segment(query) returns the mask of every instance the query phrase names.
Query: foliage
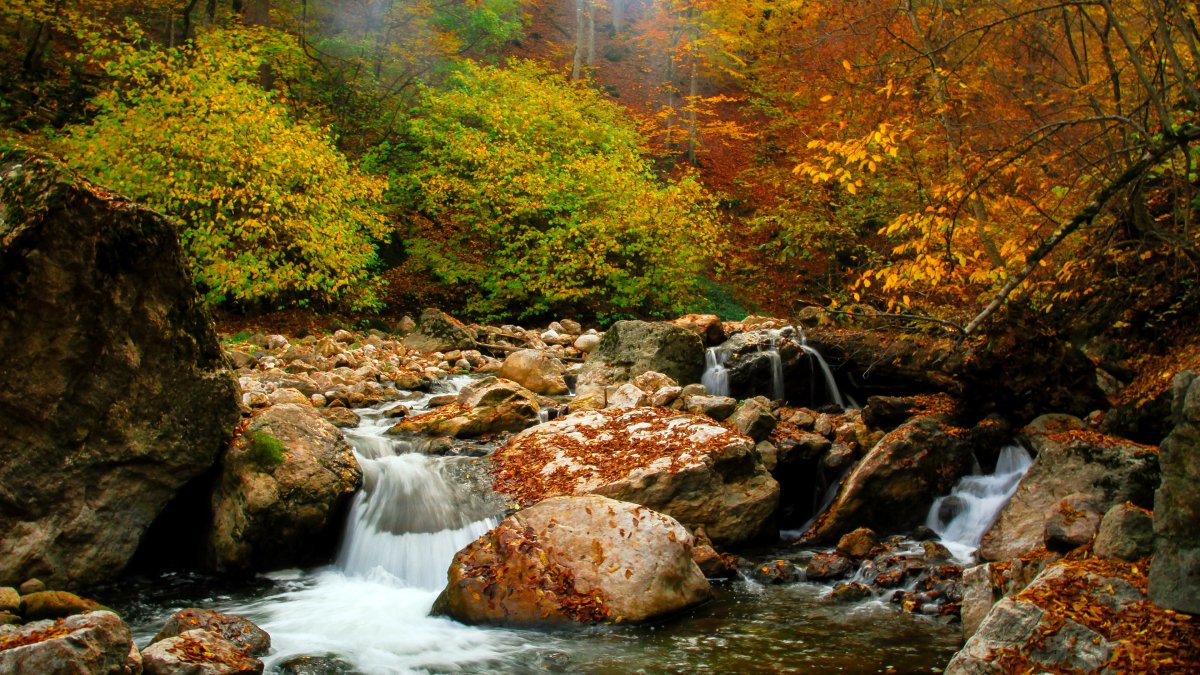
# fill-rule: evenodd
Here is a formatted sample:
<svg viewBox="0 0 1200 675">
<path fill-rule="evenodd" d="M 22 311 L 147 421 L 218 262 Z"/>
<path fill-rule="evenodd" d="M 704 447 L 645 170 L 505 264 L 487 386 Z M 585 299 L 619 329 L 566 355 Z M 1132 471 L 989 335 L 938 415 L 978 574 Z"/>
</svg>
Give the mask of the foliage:
<svg viewBox="0 0 1200 675">
<path fill-rule="evenodd" d="M 367 275 L 375 256 L 372 241 L 386 235 L 385 223 L 377 212 L 384 184 L 357 172 L 332 146 L 324 131 L 292 119 L 283 102 L 287 91 L 269 92 L 259 84 L 266 67 L 285 77 L 294 58 L 288 38 L 265 28 L 236 28 L 205 32 L 191 45 L 178 49 L 136 48 L 130 43 L 100 42 L 92 54 L 114 79 L 114 86 L 93 101 L 97 111 L 92 123 L 71 127 L 57 145 L 71 164 L 97 181 L 180 219 L 182 239 L 192 261 L 195 278 L 210 303 L 233 302 L 241 305 L 347 301 L 360 307 L 374 304 L 374 291 Z"/>
<path fill-rule="evenodd" d="M 603 318 L 682 312 L 697 299 L 696 278 L 712 256 L 716 230 L 711 199 L 690 175 L 664 185 L 651 176 L 634 127 L 616 106 L 604 100 L 595 91 L 574 85 L 528 62 L 513 62 L 507 69 L 467 64 L 445 90 L 428 89 L 409 126 L 412 171 L 395 177 L 397 191 L 412 215 L 412 235 L 407 242 L 414 263 L 428 266 L 445 281 L 471 288 L 470 310 L 493 317 L 542 315 L 572 307 L 586 309 Z"/>
</svg>

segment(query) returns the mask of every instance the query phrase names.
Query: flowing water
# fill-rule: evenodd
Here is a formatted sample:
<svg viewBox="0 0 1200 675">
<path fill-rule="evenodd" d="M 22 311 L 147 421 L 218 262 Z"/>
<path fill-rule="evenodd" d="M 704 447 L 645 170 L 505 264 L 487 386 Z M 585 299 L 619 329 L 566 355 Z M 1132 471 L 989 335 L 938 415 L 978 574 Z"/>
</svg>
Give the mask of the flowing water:
<svg viewBox="0 0 1200 675">
<path fill-rule="evenodd" d="M 363 673 L 467 672 L 471 673 L 758 672 L 926 672 L 944 665 L 960 644 L 959 628 L 904 614 L 875 601 L 850 606 L 829 604 L 822 599 L 829 587 L 816 584 L 766 587 L 750 581 L 716 582 L 714 601 L 657 625 L 580 627 L 555 630 L 519 630 L 469 626 L 429 615 L 454 553 L 495 524 L 496 508 L 470 491 L 461 479 L 465 458 L 431 457 L 419 452 L 421 444 L 384 434 L 391 422 L 382 410 L 360 410 L 362 424 L 346 433 L 364 470 L 364 485 L 353 503 L 336 564 L 316 570 L 282 570 L 246 583 L 213 586 L 211 580 L 168 575 L 124 588 L 126 600 L 103 598 L 124 611 L 143 647 L 172 612 L 191 605 L 245 615 L 272 635 L 272 653 L 265 659 L 268 672 L 291 657 L 302 655 L 335 656 Z M 793 548 L 764 552 L 765 557 L 796 555 Z M 425 408 L 428 395 L 406 404 L 415 411 Z M 446 389 L 457 390 L 470 379 L 456 377 Z"/>
<path fill-rule="evenodd" d="M 709 394 L 715 396 L 729 396 L 729 387 L 728 372 L 726 364 L 730 355 L 727 351 L 717 347 L 711 347 L 706 350 L 706 365 L 701 382 Z"/>
<path fill-rule="evenodd" d="M 786 384 L 782 358 L 778 349 L 780 339 L 793 339 L 799 334 L 798 347 L 816 363 L 823 377 L 827 399 L 842 408 L 847 408 L 847 400 L 840 391 L 831 368 L 818 350 L 807 344 L 806 337 L 801 327 L 761 331 L 766 343 L 760 345 L 760 352 L 764 354 L 769 361 L 771 374 L 770 391 L 772 400 L 786 400 Z M 708 348 L 706 352 L 706 365 L 701 381 L 710 395 L 729 396 L 730 392 L 728 362 L 732 355 L 728 347 L 724 345 Z"/>
<path fill-rule="evenodd" d="M 1032 458 L 1026 449 L 1019 445 L 1010 445 L 1001 450 L 994 473 L 985 475 L 971 475 L 962 477 L 949 496 L 938 498 L 931 507 L 926 524 L 937 533 L 946 547 L 962 562 L 971 562 L 983 536 L 1016 490 L 1019 483 L 1032 464 Z"/>
</svg>

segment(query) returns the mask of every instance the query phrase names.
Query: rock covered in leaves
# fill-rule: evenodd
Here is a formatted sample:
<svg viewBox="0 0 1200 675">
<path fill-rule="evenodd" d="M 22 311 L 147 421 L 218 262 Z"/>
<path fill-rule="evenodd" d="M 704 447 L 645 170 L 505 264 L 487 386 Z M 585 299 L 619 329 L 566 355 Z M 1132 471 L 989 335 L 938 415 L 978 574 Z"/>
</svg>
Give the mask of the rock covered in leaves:
<svg viewBox="0 0 1200 675">
<path fill-rule="evenodd" d="M 168 219 L 85 182 L 53 162 L 19 151 L 0 153 L 0 368 L 4 381 L 0 397 L 0 483 L 6 496 L 0 499 L 0 584 L 16 583 L 35 575 L 58 587 L 78 587 L 110 579 L 125 567 L 149 526 L 185 483 L 210 468 L 239 420 L 237 384 L 227 371 L 213 326 L 198 297 L 174 226 Z"/>
<path fill-rule="evenodd" d="M 976 631 L 993 606 L 1001 599 L 1021 592 L 1050 564 L 1058 560 L 1057 556 L 1042 548 L 1026 554 L 1020 558 L 977 565 L 963 571 L 962 621 L 964 638 L 970 638 Z"/>
<path fill-rule="evenodd" d="M 594 495 L 555 497 L 512 515 L 456 555 L 448 574 L 448 585 L 434 605 L 435 613 L 447 615 L 464 622 L 523 625 L 547 623 L 645 621 L 684 609 L 709 599 L 712 590 L 691 556 L 692 536 L 676 520 L 641 506 Z"/>
<path fill-rule="evenodd" d="M 699 382 L 703 372 L 705 359 L 703 342 L 697 334 L 673 324 L 638 321 L 618 321 L 608 330 L 595 350 L 589 355 L 587 363 L 579 374 L 579 385 L 594 384 L 606 385 L 626 382 L 648 371 L 663 373 L 683 385 Z"/>
<path fill-rule="evenodd" d="M 209 542 L 213 565 L 222 570 L 270 569 L 308 563 L 331 551 L 345 506 L 362 482 L 362 471 L 340 431 L 309 406 L 277 405 L 257 414 L 230 448 L 223 462 L 220 483 L 212 498 L 214 519 Z"/>
<path fill-rule="evenodd" d="M 1176 376 L 1173 382 L 1173 416 L 1177 425 L 1161 445 L 1162 483 L 1155 496 L 1154 511 L 1154 526 L 1157 536 L 1155 556 L 1150 575 L 1150 594 L 1161 606 L 1200 615 L 1200 374 L 1189 371 Z"/>
<path fill-rule="evenodd" d="M 467 438 L 509 431 L 518 431 L 537 424 L 540 407 L 537 397 L 533 393 L 516 383 L 505 379 L 490 377 L 474 382 L 459 393 L 458 401 L 438 408 L 429 412 L 409 417 L 393 427 L 389 433 L 418 433 L 459 438 Z"/>
<path fill-rule="evenodd" d="M 0 626 L 0 673 L 96 673 L 137 675 L 142 672 L 142 662 L 128 626 L 114 613 L 107 611 L 95 611 L 90 613 L 73 615 L 62 619 L 36 621 L 20 626 Z"/>
<path fill-rule="evenodd" d="M 958 675 L 991 673 L 1036 672 L 1077 673 L 1191 673 L 1200 668 L 1200 624 L 1156 605 L 1146 597 L 1146 570 L 1137 564 L 1111 559 L 1101 559 L 1074 555 L 1050 566 L 1020 593 L 998 602 L 987 615 L 977 631 L 951 661 L 945 672 Z"/>
<path fill-rule="evenodd" d="M 1021 432 L 1036 452 L 1035 460 L 1010 500 L 982 539 L 978 555 L 982 560 L 1004 560 L 1017 557 L 1042 545 L 1048 516 L 1061 500 L 1073 494 L 1090 495 L 1101 514 L 1115 504 L 1129 501 L 1141 505 L 1149 505 L 1159 480 L 1158 449 L 1088 430 L 1079 419 L 1062 415 L 1046 415 L 1035 420 Z"/>
<path fill-rule="evenodd" d="M 187 608 L 172 615 L 151 642 L 157 642 L 174 637 L 191 630 L 204 630 L 215 634 L 231 642 L 239 648 L 252 655 L 261 656 L 269 652 L 271 641 L 269 635 L 255 624 L 244 617 L 237 615 L 224 614 L 216 611 L 197 608 Z"/>
<path fill-rule="evenodd" d="M 834 502 L 804 535 L 804 540 L 834 543 L 842 535 L 860 527 L 868 527 L 883 533 L 909 530 L 924 519 L 936 496 L 948 493 L 959 477 L 969 472 L 973 461 L 970 448 L 937 419 L 923 416 L 908 422 L 883 437 L 854 468 L 843 483 Z"/>
<path fill-rule="evenodd" d="M 655 408 L 637 408 L 579 412 L 524 431 L 494 453 L 495 489 L 528 505 L 551 496 L 592 493 L 641 504 L 673 517 L 689 528 L 703 527 L 712 541 L 722 545 L 745 543 L 773 533 L 772 520 L 779 496 L 779 486 L 765 469 L 751 439 L 700 416 Z"/>
<path fill-rule="evenodd" d="M 260 660 L 214 632 L 202 629 L 193 629 L 151 644 L 141 652 L 145 675 L 261 675 L 265 664 Z"/>
</svg>

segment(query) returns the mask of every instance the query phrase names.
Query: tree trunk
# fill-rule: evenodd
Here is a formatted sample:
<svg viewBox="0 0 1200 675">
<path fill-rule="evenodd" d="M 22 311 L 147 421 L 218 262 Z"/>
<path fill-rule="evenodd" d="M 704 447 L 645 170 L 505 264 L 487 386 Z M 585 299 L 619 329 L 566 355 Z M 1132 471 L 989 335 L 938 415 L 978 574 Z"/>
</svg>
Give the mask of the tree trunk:
<svg viewBox="0 0 1200 675">
<path fill-rule="evenodd" d="M 619 33 L 624 30 L 625 18 L 625 0 L 611 0 L 611 17 L 612 27 L 615 33 Z"/>
<path fill-rule="evenodd" d="M 576 16 L 575 48 L 574 52 L 572 70 L 572 80 L 578 80 L 582 77 L 582 72 L 584 45 L 584 39 L 586 30 L 586 26 L 584 4 L 586 0 L 575 0 Z"/>
<path fill-rule="evenodd" d="M 588 0 L 586 5 L 587 41 L 586 45 L 587 49 L 586 62 L 590 69 L 594 67 L 596 62 L 596 37 L 595 18 L 596 6 L 594 0 Z"/>
<path fill-rule="evenodd" d="M 695 43 L 697 35 L 693 34 L 689 52 L 690 61 L 689 84 L 689 93 L 687 101 L 688 143 L 687 159 L 694 167 L 697 163 L 698 132 L 697 125 L 698 81 L 698 58 Z"/>
</svg>

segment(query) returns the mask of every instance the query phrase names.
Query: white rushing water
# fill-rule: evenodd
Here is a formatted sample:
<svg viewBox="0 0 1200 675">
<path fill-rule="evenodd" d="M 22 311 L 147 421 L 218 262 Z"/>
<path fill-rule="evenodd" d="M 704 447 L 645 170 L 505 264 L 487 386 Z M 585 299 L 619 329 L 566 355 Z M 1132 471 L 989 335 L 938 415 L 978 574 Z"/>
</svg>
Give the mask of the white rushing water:
<svg viewBox="0 0 1200 675">
<path fill-rule="evenodd" d="M 394 421 L 379 410 L 360 410 L 362 424 L 345 432 L 363 470 L 364 482 L 352 505 L 336 566 L 312 573 L 282 572 L 272 576 L 288 590 L 229 610 L 256 620 L 272 637 L 273 649 L 266 666 L 300 655 L 335 655 L 365 673 L 401 673 L 486 669 L 483 664 L 533 647 L 516 632 L 470 627 L 428 614 L 446 579 L 446 573 L 455 553 L 496 525 L 496 521 L 467 489 L 446 478 L 445 465 L 455 459 L 431 457 L 415 451 L 412 443 L 385 435 Z M 470 378 L 455 378 L 444 383 L 441 393 L 462 388 Z M 426 407 L 429 395 L 405 404 L 416 411 Z"/>
<path fill-rule="evenodd" d="M 706 350 L 706 363 L 705 370 L 702 376 L 702 383 L 709 395 L 718 396 L 728 396 L 730 391 L 726 364 L 730 355 L 727 351 L 719 347 L 711 347 Z"/>
<path fill-rule="evenodd" d="M 961 562 L 971 562 L 983 536 L 1012 496 L 1033 461 L 1026 448 L 1016 444 L 1005 447 L 1000 454 L 993 474 L 966 476 L 960 479 L 950 495 L 937 499 L 931 507 L 926 524 L 937 533 L 948 550 Z"/>
<path fill-rule="evenodd" d="M 760 343 L 759 349 L 767 358 L 770 366 L 771 382 L 770 393 L 772 400 L 786 400 L 786 386 L 782 358 L 778 348 L 780 341 L 784 339 L 794 340 L 799 335 L 798 347 L 815 361 L 821 374 L 823 378 L 826 394 L 829 400 L 843 408 L 847 408 L 847 400 L 840 391 L 831 368 L 816 348 L 807 345 L 807 340 L 802 328 L 797 326 L 778 330 L 764 330 L 759 332 L 765 337 L 765 343 Z M 728 362 L 733 353 L 727 345 L 707 348 L 705 369 L 701 380 L 710 395 L 729 396 L 730 392 Z"/>
</svg>

